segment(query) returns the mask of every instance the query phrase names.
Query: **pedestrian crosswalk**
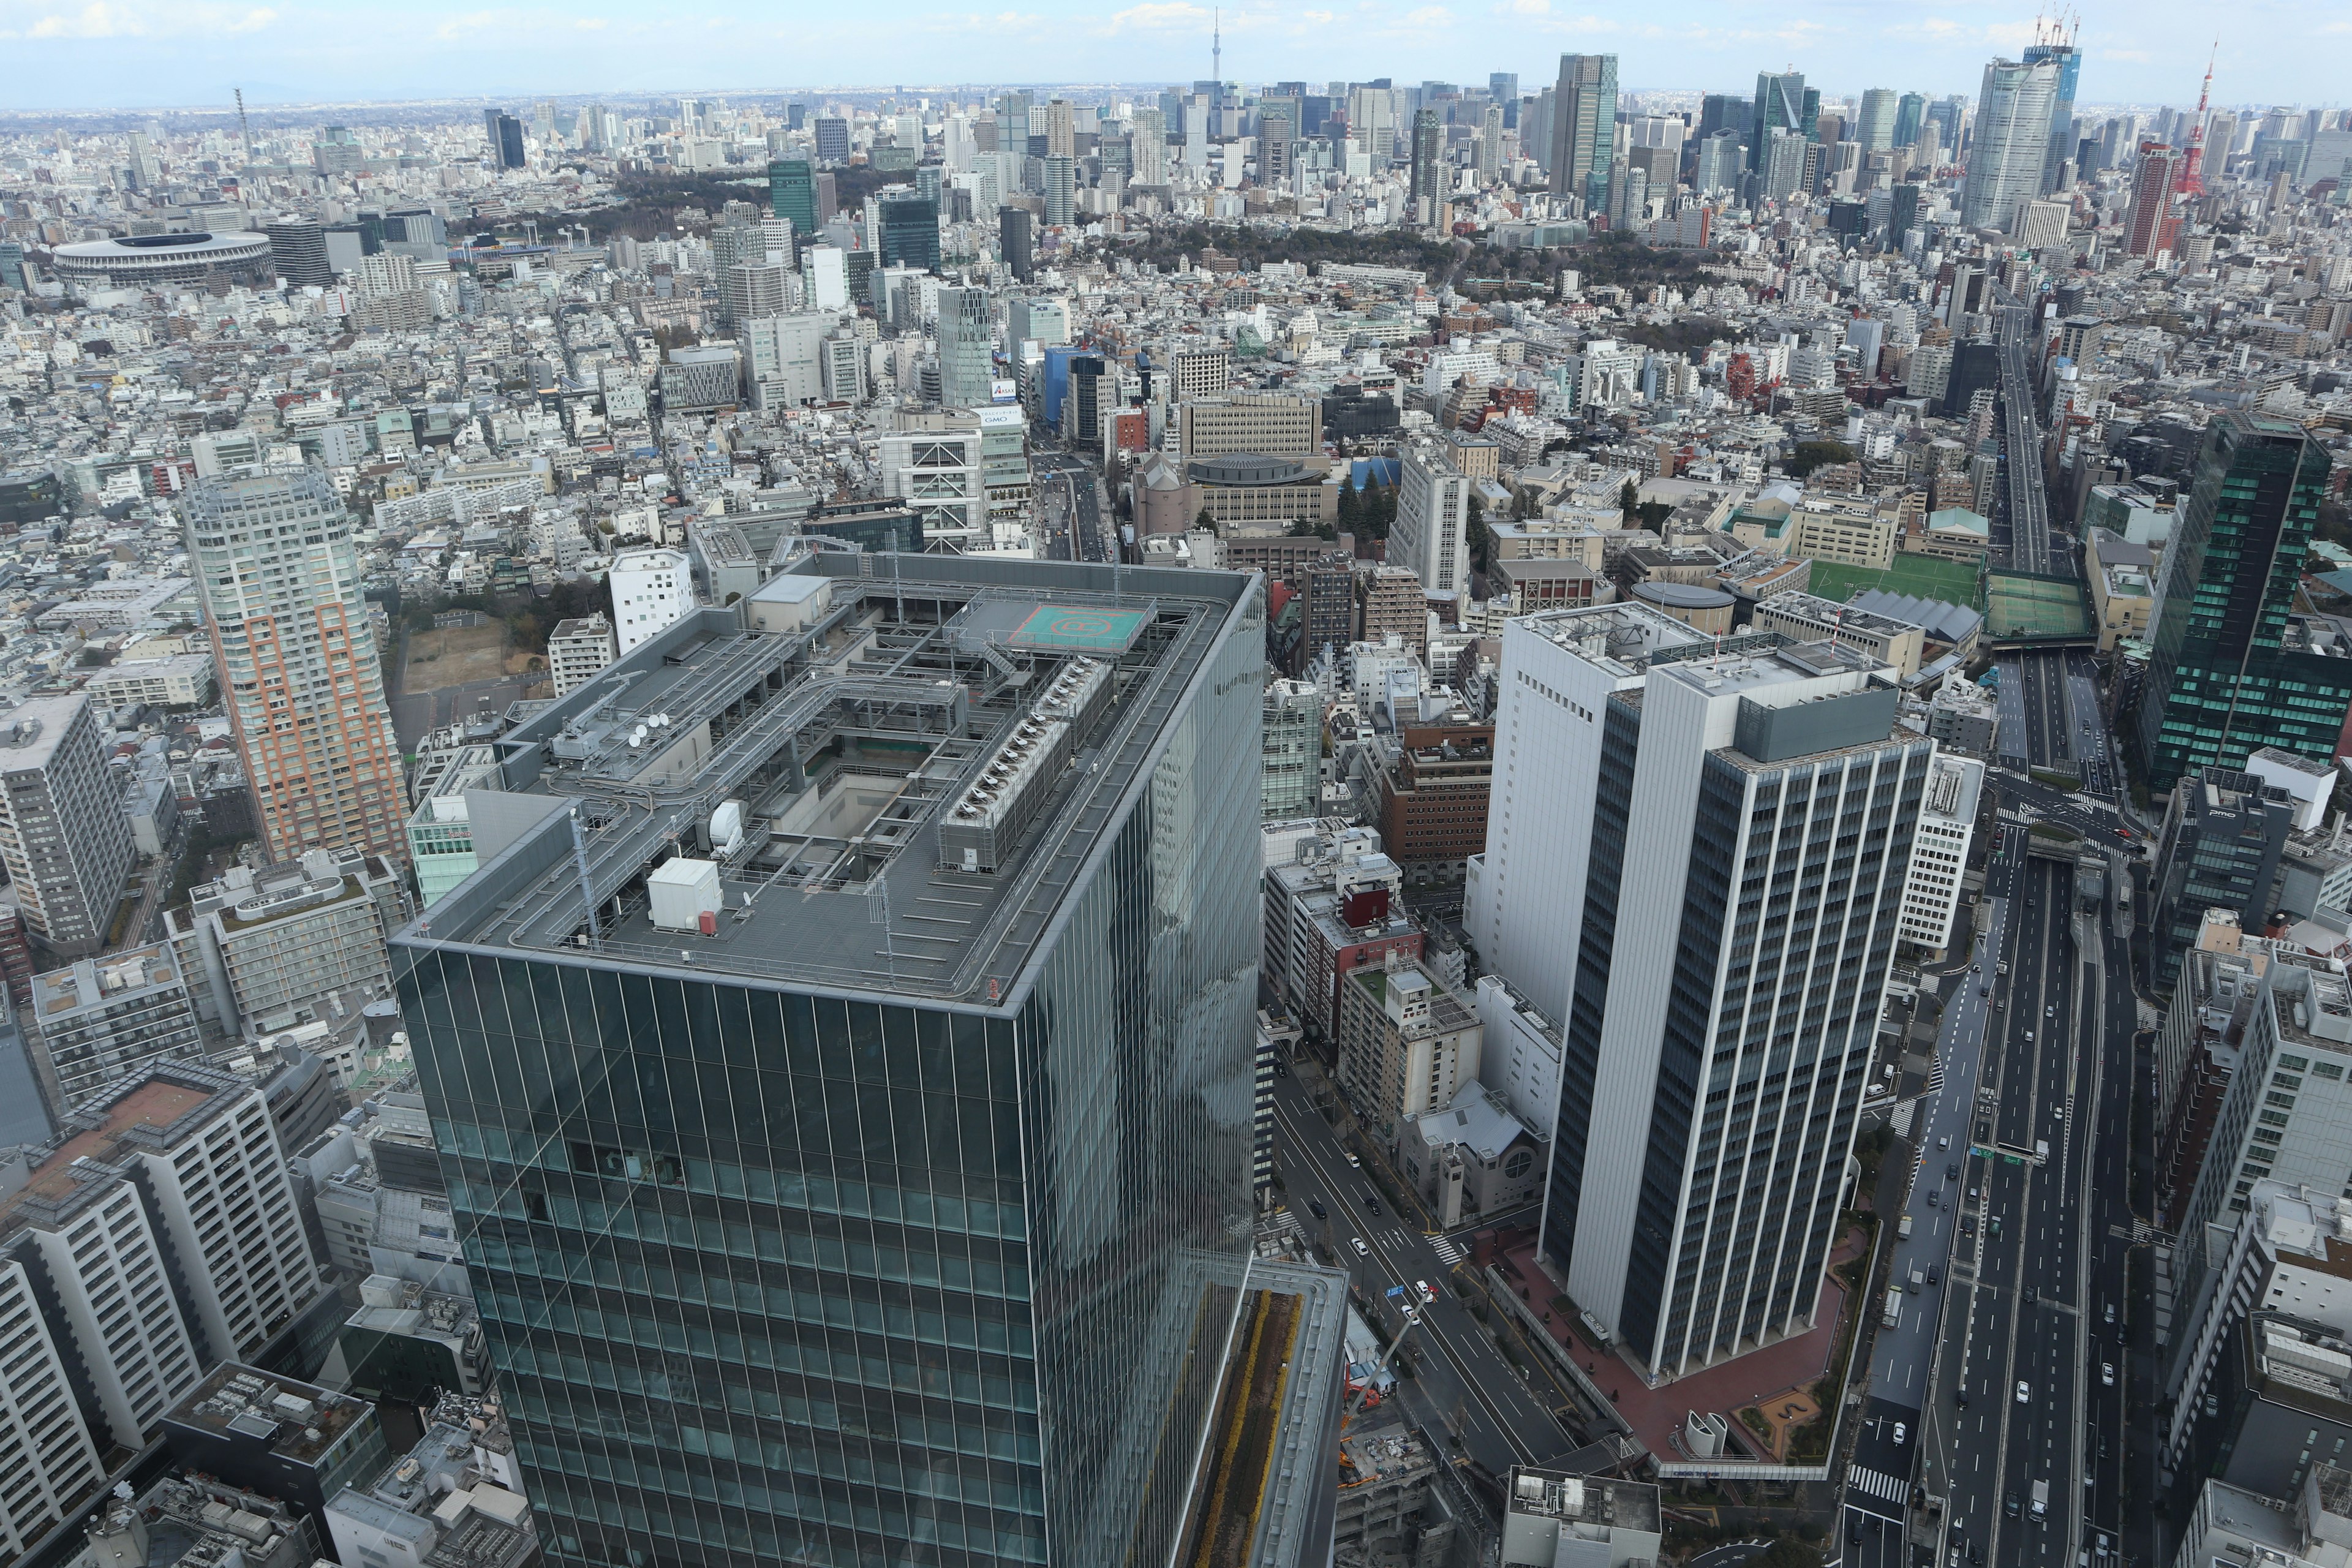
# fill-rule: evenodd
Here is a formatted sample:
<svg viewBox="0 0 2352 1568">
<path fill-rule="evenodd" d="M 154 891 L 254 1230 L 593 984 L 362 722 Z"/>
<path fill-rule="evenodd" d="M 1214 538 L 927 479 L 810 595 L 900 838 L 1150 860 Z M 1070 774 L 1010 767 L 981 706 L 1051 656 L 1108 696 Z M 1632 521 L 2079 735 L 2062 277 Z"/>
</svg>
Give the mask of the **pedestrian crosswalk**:
<svg viewBox="0 0 2352 1568">
<path fill-rule="evenodd" d="M 1885 1502 L 1900 1505 L 1907 1503 L 1910 1489 L 1908 1484 L 1893 1477 L 1861 1465 L 1851 1465 L 1848 1471 L 1847 1480 L 1850 1487 Z"/>
<path fill-rule="evenodd" d="M 1443 1235 L 1428 1237 L 1431 1247 L 1444 1263 L 1449 1268 L 1458 1265 L 1466 1255 L 1464 1249 L 1450 1237 Z"/>
<path fill-rule="evenodd" d="M 1276 1211 L 1272 1217 L 1270 1228 L 1277 1233 L 1306 1239 L 1307 1235 L 1304 1226 L 1294 1212 L 1286 1207 Z"/>
</svg>

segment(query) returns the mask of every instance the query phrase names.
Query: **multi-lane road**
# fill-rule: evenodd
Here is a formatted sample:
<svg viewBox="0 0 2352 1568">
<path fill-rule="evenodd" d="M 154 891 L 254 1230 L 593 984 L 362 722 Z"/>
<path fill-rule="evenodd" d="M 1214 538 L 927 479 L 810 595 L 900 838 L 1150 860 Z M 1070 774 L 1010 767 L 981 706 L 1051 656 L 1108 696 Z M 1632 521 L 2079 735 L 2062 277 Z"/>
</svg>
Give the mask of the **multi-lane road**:
<svg viewBox="0 0 2352 1568">
<path fill-rule="evenodd" d="M 1092 466 L 1075 454 L 1040 450 L 1033 456 L 1033 475 L 1050 558 L 1109 564 L 1117 559 L 1117 542 L 1106 531 L 1100 480 Z"/>
<path fill-rule="evenodd" d="M 1578 1447 L 1548 1402 L 1561 1397 L 1539 1373 L 1532 1382 L 1504 1361 L 1488 1334 L 1451 1288 L 1453 1256 L 1378 1197 L 1369 1174 L 1347 1165 L 1347 1151 L 1296 1076 L 1276 1080 L 1276 1123 L 1284 1146 L 1283 1173 L 1290 1212 L 1310 1239 L 1323 1243 L 1364 1294 L 1377 1298 L 1393 1285 L 1427 1281 L 1438 1293 L 1404 1343 L 1415 1375 L 1400 1383 L 1400 1394 L 1425 1432 L 1454 1431 L 1461 1440 L 1461 1451 L 1498 1479 L 1513 1465 L 1549 1465 Z"/>
</svg>

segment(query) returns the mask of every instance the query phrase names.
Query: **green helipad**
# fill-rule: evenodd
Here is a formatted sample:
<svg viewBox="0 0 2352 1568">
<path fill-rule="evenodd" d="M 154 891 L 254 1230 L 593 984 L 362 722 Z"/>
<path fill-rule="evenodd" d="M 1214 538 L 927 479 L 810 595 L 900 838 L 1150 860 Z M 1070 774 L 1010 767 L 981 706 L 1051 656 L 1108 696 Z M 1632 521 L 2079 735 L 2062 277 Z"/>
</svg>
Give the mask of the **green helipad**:
<svg viewBox="0 0 2352 1568">
<path fill-rule="evenodd" d="M 1047 605 L 1037 606 L 1005 639 L 1011 647 L 1033 649 L 1100 654 L 1114 657 L 1124 652 L 1134 641 L 1146 619 L 1146 611 L 1086 606 Z"/>
</svg>

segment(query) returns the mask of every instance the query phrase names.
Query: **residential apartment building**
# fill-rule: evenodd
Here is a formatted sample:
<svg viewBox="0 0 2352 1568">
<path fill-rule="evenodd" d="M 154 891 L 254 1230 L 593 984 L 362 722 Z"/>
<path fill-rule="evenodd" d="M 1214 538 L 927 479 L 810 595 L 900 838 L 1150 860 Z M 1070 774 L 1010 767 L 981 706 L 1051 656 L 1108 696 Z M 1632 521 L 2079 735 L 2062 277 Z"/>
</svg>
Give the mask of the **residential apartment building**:
<svg viewBox="0 0 2352 1568">
<path fill-rule="evenodd" d="M 212 701 L 215 691 L 215 673 L 211 658 L 199 652 L 121 660 L 94 673 L 82 689 L 90 701 L 106 706 L 138 704 L 171 708 L 202 706 Z"/>
<path fill-rule="evenodd" d="M 549 667 L 556 698 L 564 697 L 614 660 L 616 655 L 613 626 L 601 612 L 592 616 L 564 619 L 554 627 L 548 640 Z"/>
<path fill-rule="evenodd" d="M 0 719 L 0 853 L 28 931 L 52 952 L 63 958 L 95 951 L 107 937 L 134 852 L 132 828 L 122 809 L 120 785 L 108 773 L 89 698 L 74 695 L 27 699 Z"/>
<path fill-rule="evenodd" d="M 1383 757 L 1375 781 L 1383 844 L 1417 882 L 1459 882 L 1466 873 L 1467 862 L 1486 847 L 1494 768 L 1494 726 L 1468 721 L 1465 712 L 1433 722 L 1400 722 L 1393 750 Z"/>
<path fill-rule="evenodd" d="M 1472 1004 L 1418 963 L 1360 967 L 1340 985 L 1337 1080 L 1369 1131 L 1384 1143 L 1393 1143 L 1408 1121 L 1450 1104 L 1465 1084 L 1477 1080 L 1484 1028 Z"/>
<path fill-rule="evenodd" d="M 33 1064 L 54 1111 L 71 1110 L 103 1096 L 116 1084 L 154 1062 L 199 1058 L 205 1044 L 186 968 L 166 944 L 158 944 L 85 960 L 34 977 L 32 1000 L 24 1016 L 37 1043 Z"/>
<path fill-rule="evenodd" d="M 185 502 L 190 552 L 237 743 L 257 805 L 266 846 L 272 858 L 289 859 L 310 848 L 358 847 L 404 863 L 401 761 L 383 694 L 380 654 L 367 616 L 350 516 L 325 472 L 298 467 L 195 483 Z"/>
</svg>

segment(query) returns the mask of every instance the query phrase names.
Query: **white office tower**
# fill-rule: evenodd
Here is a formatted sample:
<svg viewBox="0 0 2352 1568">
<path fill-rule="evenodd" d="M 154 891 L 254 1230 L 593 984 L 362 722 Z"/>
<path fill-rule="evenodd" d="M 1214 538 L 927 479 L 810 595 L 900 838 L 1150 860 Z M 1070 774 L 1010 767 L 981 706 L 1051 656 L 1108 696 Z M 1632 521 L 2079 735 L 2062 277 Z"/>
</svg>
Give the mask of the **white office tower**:
<svg viewBox="0 0 2352 1568">
<path fill-rule="evenodd" d="M 614 608 L 613 618 L 619 657 L 624 657 L 687 615 L 695 607 L 690 563 L 685 552 L 664 546 L 623 551 L 614 556 L 607 579 Z"/>
<path fill-rule="evenodd" d="M 1577 706 L 1583 743 L 1570 744 L 1548 788 L 1555 797 L 1591 778 L 1591 822 L 1563 1049 L 1560 1099 L 1542 1244 L 1572 1300 L 1611 1331 L 1650 1376 L 1677 1376 L 1814 1327 L 1916 826 L 1936 745 L 1895 731 L 1899 688 L 1890 668 L 1854 648 L 1762 635 L 1724 649 L 1651 647 L 1643 681 L 1587 704 L 1565 689 L 1534 697 Z M 1537 868 L 1492 863 L 1486 875 L 1540 875 Z M 1532 760 L 1505 753 L 1528 790 Z M 1504 684 L 1519 685 L 1507 644 Z"/>
<path fill-rule="evenodd" d="M 1470 860 L 1465 892 L 1465 932 L 1488 973 L 1501 975 L 1540 1013 L 1557 1021 L 1567 1018 L 1591 855 L 1601 715 L 1612 695 L 1642 688 L 1653 658 L 1685 658 L 1714 645 L 1689 626 L 1643 604 L 1631 603 L 1545 612 L 1505 621 L 1496 689 L 1495 757 L 1486 852 Z"/>
<path fill-rule="evenodd" d="M 739 332 L 744 375 L 753 408 L 763 413 L 816 403 L 824 400 L 821 345 L 837 319 L 822 311 L 769 316 L 747 322 Z"/>
<path fill-rule="evenodd" d="M 269 859 L 290 860 L 310 848 L 364 847 L 404 866 L 408 857 L 403 767 L 383 692 L 381 659 L 362 598 L 363 584 L 350 517 L 328 476 L 314 468 L 278 468 L 245 478 L 197 481 L 186 500 L 189 555 L 214 641 L 219 682 L 257 807 Z"/>
<path fill-rule="evenodd" d="M 811 310 L 837 311 L 849 308 L 846 264 L 847 252 L 835 246 L 815 245 L 803 251 L 801 258 L 804 300 Z"/>
<path fill-rule="evenodd" d="M 988 289 L 976 287 L 950 287 L 940 289 L 937 329 L 941 405 L 951 409 L 983 406 L 991 403 L 993 374 L 993 336 L 992 301 Z"/>
<path fill-rule="evenodd" d="M 1922 805 L 1901 911 L 1899 932 L 1902 942 L 1940 955 L 1948 945 L 1973 835 L 1984 776 L 1984 763 L 1964 756 L 1939 754 L 1931 771 Z"/>
<path fill-rule="evenodd" d="M 780 255 L 772 253 L 763 259 L 739 261 L 728 268 L 720 281 L 722 307 L 726 321 L 737 328 L 755 320 L 781 315 L 798 308 L 801 297 L 800 280 Z"/>
<path fill-rule="evenodd" d="M 2019 208 L 2040 195 L 2042 171 L 2048 152 L 2053 108 L 2058 93 L 2060 67 L 2051 60 L 2027 64 L 1995 58 L 1985 69 L 1961 201 L 1961 220 L 1966 227 L 2004 229 L 2014 222 Z"/>
<path fill-rule="evenodd" d="M 1412 570 L 1432 594 L 1453 594 L 1467 589 L 1469 564 L 1466 531 L 1470 481 L 1433 447 L 1416 444 L 1404 454 L 1395 518 L 1389 542 L 1388 563 Z"/>
</svg>

